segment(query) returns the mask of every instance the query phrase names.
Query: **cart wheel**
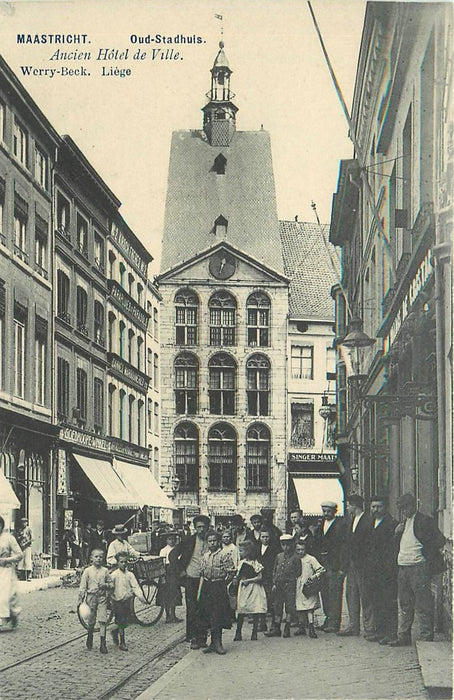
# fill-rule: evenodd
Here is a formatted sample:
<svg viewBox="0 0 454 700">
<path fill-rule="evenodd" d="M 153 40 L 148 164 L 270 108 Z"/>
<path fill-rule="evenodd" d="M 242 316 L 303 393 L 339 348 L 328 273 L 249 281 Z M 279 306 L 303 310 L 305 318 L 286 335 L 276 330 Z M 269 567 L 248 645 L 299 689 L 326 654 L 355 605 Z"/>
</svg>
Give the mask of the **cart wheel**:
<svg viewBox="0 0 454 700">
<path fill-rule="evenodd" d="M 156 600 L 160 586 L 154 582 L 145 582 L 141 584 L 142 592 L 147 602 L 146 604 L 141 601 L 135 596 L 133 600 L 133 614 L 137 622 L 142 626 L 151 626 L 158 622 L 162 615 L 164 610 L 163 606 L 157 605 Z"/>
</svg>

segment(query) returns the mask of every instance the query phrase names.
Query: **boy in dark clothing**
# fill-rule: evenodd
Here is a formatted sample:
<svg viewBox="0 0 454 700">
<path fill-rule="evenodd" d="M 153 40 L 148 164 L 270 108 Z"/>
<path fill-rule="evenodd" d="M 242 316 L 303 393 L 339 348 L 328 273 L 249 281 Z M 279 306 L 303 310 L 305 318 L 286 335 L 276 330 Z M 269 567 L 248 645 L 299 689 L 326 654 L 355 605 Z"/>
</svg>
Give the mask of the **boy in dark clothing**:
<svg viewBox="0 0 454 700">
<path fill-rule="evenodd" d="M 302 567 L 301 560 L 294 552 L 294 543 L 291 534 L 285 534 L 280 537 L 280 543 L 283 551 L 277 555 L 273 573 L 273 587 L 272 591 L 274 599 L 275 622 L 272 628 L 269 632 L 265 632 L 265 636 L 272 637 L 281 637 L 281 624 L 285 605 L 285 622 L 284 631 L 282 636 L 286 638 L 290 637 L 290 624 L 291 616 L 296 614 L 296 582 L 302 572 Z"/>
</svg>

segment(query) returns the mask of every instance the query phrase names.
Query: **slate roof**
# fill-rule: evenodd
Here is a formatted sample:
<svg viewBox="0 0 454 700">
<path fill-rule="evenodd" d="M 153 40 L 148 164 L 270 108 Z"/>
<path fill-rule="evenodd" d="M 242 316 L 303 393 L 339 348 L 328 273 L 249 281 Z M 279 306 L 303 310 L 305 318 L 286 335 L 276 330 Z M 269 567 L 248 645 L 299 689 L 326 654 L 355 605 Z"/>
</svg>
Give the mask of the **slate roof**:
<svg viewBox="0 0 454 700">
<path fill-rule="evenodd" d="M 211 146 L 202 131 L 175 131 L 172 136 L 162 250 L 161 274 L 217 244 L 222 240 L 215 233 L 215 222 L 221 215 L 229 221 L 224 241 L 282 275 L 283 269 L 275 195 L 275 190 L 269 134 L 265 131 L 235 132 L 229 146 Z M 221 153 L 227 159 L 225 174 L 219 176 L 214 169 L 214 160 Z"/>
<path fill-rule="evenodd" d="M 329 225 L 322 225 L 322 232 L 317 224 L 313 223 L 290 221 L 279 221 L 284 269 L 284 274 L 290 279 L 289 296 L 289 312 L 291 317 L 307 319 L 334 319 L 334 302 L 330 294 L 331 286 L 339 281 L 333 269 L 330 259 L 329 251 L 339 273 L 340 269 L 335 247 L 328 243 Z"/>
</svg>

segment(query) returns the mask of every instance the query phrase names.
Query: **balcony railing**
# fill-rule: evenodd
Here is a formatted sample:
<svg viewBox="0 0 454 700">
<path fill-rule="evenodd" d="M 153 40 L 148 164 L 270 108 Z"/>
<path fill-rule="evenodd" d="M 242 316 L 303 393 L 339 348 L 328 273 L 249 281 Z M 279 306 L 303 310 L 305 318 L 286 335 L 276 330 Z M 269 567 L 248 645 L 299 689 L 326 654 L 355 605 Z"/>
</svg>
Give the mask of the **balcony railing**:
<svg viewBox="0 0 454 700">
<path fill-rule="evenodd" d="M 21 260 L 26 263 L 28 263 L 29 256 L 28 255 L 23 249 L 15 244 L 14 247 L 14 255 L 18 257 Z"/>
<path fill-rule="evenodd" d="M 87 326 L 82 322 L 78 322 L 77 325 L 77 330 L 84 335 L 88 337 L 89 333 Z"/>
<path fill-rule="evenodd" d="M 66 323 L 70 325 L 71 325 L 71 317 L 70 313 L 64 310 L 57 310 L 57 318 Z"/>
<path fill-rule="evenodd" d="M 59 225 L 56 229 L 57 234 L 68 242 L 71 242 L 71 236 L 70 232 L 67 228 L 62 225 Z"/>
</svg>

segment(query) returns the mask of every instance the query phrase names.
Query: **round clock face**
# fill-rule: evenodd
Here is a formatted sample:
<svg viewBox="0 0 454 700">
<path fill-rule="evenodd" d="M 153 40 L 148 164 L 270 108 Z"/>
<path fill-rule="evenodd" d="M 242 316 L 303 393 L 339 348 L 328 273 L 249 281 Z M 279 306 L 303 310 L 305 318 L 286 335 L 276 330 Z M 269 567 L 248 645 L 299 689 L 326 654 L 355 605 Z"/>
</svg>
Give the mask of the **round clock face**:
<svg viewBox="0 0 454 700">
<path fill-rule="evenodd" d="M 232 255 L 224 251 L 221 251 L 216 253 L 210 258 L 209 265 L 209 271 L 215 278 L 224 280 L 230 278 L 236 270 L 236 260 Z"/>
</svg>

